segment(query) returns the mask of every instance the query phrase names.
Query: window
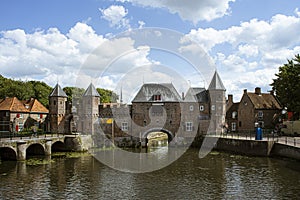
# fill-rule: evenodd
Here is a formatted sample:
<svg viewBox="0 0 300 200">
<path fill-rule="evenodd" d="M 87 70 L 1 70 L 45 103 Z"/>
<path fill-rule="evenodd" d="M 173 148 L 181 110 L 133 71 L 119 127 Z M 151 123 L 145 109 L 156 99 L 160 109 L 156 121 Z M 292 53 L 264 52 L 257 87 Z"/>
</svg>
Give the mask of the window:
<svg viewBox="0 0 300 200">
<path fill-rule="evenodd" d="M 54 99 L 53 104 L 54 105 L 56 105 L 56 101 Z"/>
<path fill-rule="evenodd" d="M 193 123 L 191 122 L 186 122 L 186 131 L 192 131 L 193 129 Z"/>
<path fill-rule="evenodd" d="M 214 112 L 215 108 L 215 105 L 212 105 L 211 107 L 211 111 L 212 109 Z"/>
<path fill-rule="evenodd" d="M 124 131 L 128 131 L 128 123 L 126 122 L 122 122 L 121 126 L 121 130 Z"/>
<path fill-rule="evenodd" d="M 194 109 L 193 105 L 190 105 L 190 109 L 189 107 L 190 111 L 191 111 L 195 110 Z"/>
<path fill-rule="evenodd" d="M 153 101 L 162 101 L 161 96 L 160 94 L 156 94 L 158 95 L 153 95 Z"/>
<path fill-rule="evenodd" d="M 231 131 L 236 131 L 236 124 L 237 123 L 233 122 L 231 124 Z"/>
<path fill-rule="evenodd" d="M 235 111 L 233 112 L 232 113 L 232 117 L 234 120 L 237 116 L 237 112 Z"/>
<path fill-rule="evenodd" d="M 21 122 L 19 122 L 18 125 L 18 131 L 17 129 L 18 132 L 23 130 L 24 124 Z"/>
<path fill-rule="evenodd" d="M 261 118 L 263 117 L 263 111 L 258 111 L 258 117 Z"/>
<path fill-rule="evenodd" d="M 200 111 L 204 111 L 204 106 L 202 105 L 200 105 L 199 109 Z"/>
<path fill-rule="evenodd" d="M 6 117 L 9 117 L 9 112 L 6 112 Z"/>
</svg>

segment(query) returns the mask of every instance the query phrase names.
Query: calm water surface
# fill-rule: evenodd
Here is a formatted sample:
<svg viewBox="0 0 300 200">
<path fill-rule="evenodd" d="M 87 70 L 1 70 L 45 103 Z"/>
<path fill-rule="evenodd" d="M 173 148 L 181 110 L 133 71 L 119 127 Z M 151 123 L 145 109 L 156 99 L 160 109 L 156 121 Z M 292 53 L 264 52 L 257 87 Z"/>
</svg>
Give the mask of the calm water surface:
<svg viewBox="0 0 300 200">
<path fill-rule="evenodd" d="M 0 166 L 0 199 L 296 199 L 300 198 L 300 162 L 289 160 L 275 159 L 256 157 L 249 157 L 213 152 L 201 160 L 198 157 L 198 152 L 195 148 L 188 151 L 178 160 L 169 166 L 163 169 L 149 173 L 139 174 L 126 173 L 117 171 L 102 164 L 91 156 L 85 155 L 73 158 L 67 157 L 57 157 L 50 160 L 45 164 L 31 165 L 25 162 L 21 162 L 1 161 Z"/>
</svg>

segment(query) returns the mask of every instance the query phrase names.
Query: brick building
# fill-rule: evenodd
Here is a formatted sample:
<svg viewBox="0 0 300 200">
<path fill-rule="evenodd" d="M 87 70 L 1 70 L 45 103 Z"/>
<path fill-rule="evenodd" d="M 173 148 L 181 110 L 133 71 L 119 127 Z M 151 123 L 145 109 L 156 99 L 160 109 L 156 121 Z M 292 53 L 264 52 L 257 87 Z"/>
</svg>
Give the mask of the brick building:
<svg viewBox="0 0 300 200">
<path fill-rule="evenodd" d="M 37 99 L 32 98 L 28 100 L 24 100 L 22 101 L 15 97 L 8 97 L 10 98 L 0 99 L 0 133 L 11 132 L 17 132 L 26 130 L 30 130 L 35 125 L 37 129 L 46 130 L 45 121 L 47 117 L 49 112 L 47 108 L 42 105 Z"/>
<path fill-rule="evenodd" d="M 232 95 L 228 96 L 227 108 L 226 117 L 226 121 L 228 125 L 228 129 L 231 131 L 237 131 L 241 132 L 245 131 L 254 130 L 254 124 L 258 122 L 261 127 L 268 129 L 273 129 L 275 125 L 275 119 L 280 113 L 282 109 L 280 103 L 273 93 L 262 93 L 260 87 L 256 87 L 254 92 L 248 92 L 245 88 L 243 95 L 239 103 L 234 103 Z"/>
</svg>

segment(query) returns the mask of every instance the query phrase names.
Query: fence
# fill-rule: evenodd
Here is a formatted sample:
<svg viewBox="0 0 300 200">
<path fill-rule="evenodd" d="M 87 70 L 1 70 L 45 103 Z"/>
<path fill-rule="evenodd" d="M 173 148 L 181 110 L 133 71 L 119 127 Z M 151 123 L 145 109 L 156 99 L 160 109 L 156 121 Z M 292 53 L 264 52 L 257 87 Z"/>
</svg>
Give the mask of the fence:
<svg viewBox="0 0 300 200">
<path fill-rule="evenodd" d="M 262 140 L 267 141 L 274 141 L 278 143 L 296 147 L 299 147 L 300 149 L 300 137 L 286 136 L 281 136 L 277 134 L 277 133 L 270 129 L 263 129 L 262 136 Z M 212 136 L 220 137 L 225 138 L 239 139 L 246 140 L 255 140 L 256 138 L 256 134 L 255 130 L 243 130 L 245 131 L 234 132 L 214 134 L 209 134 Z"/>
</svg>

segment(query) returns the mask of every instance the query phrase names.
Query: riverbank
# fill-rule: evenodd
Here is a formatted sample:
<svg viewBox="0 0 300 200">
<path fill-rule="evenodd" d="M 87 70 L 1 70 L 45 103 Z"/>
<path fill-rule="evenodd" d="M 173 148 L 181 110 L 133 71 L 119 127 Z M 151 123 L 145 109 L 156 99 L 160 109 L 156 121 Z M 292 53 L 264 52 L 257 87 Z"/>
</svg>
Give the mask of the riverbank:
<svg viewBox="0 0 300 200">
<path fill-rule="evenodd" d="M 205 137 L 207 143 L 213 143 L 213 149 L 217 151 L 223 151 L 238 154 L 250 156 L 276 157 L 284 157 L 294 159 L 300 161 L 300 148 L 298 147 L 292 146 L 288 144 L 283 144 L 279 143 L 275 140 L 257 140 L 245 139 L 227 138 Z M 193 147 L 197 146 L 200 148 L 203 144 L 198 141 L 196 145 L 195 143 Z"/>
</svg>

